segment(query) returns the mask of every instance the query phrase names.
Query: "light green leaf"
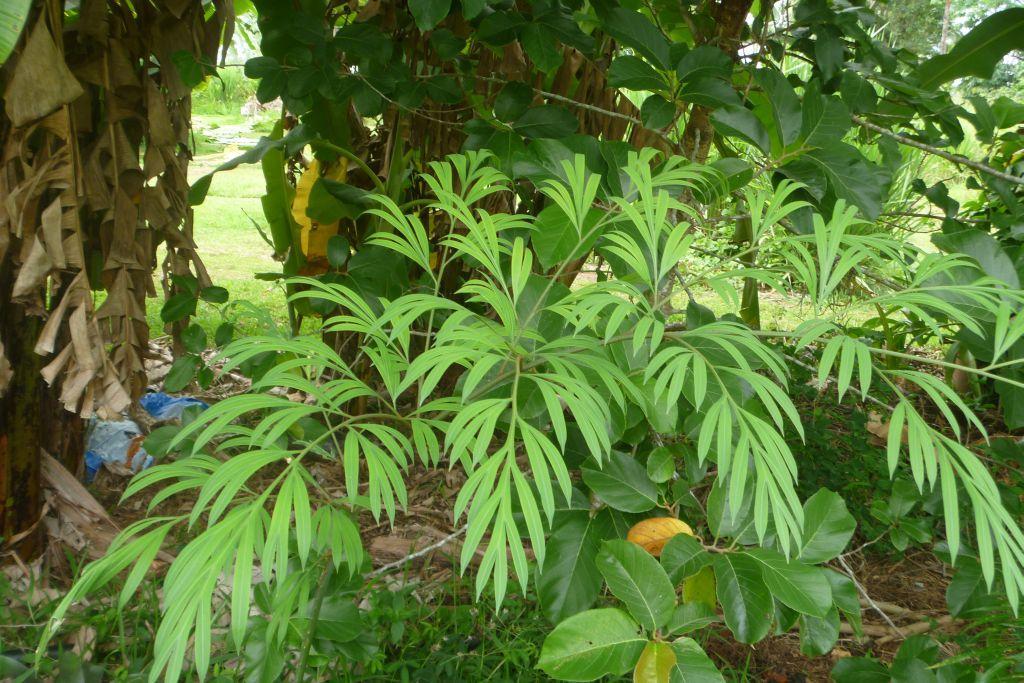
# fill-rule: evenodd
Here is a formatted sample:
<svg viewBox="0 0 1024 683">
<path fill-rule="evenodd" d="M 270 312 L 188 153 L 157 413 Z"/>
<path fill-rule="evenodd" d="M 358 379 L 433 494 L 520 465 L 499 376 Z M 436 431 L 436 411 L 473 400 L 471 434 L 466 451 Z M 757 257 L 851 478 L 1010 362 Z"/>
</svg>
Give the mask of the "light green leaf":
<svg viewBox="0 0 1024 683">
<path fill-rule="evenodd" d="M 675 651 L 669 644 L 651 641 L 647 643 L 637 662 L 633 675 L 633 683 L 669 683 L 671 672 L 677 663 Z"/>
<path fill-rule="evenodd" d="M 676 664 L 671 673 L 670 683 L 724 683 L 724 678 L 711 660 L 696 641 L 691 638 L 685 637 L 677 640 L 670 644 L 676 655 Z"/>
<path fill-rule="evenodd" d="M 592 681 L 607 675 L 621 675 L 633 668 L 648 640 L 642 636 L 639 625 L 622 610 L 607 608 L 587 611 L 573 616 L 560 623 L 545 639 L 537 666 L 553 678 L 569 681 Z"/>
<path fill-rule="evenodd" d="M 839 555 L 846 546 L 856 529 L 856 521 L 848 511 L 845 502 L 837 493 L 822 488 L 804 503 L 804 532 L 799 559 L 804 563 L 815 564 L 828 561 Z"/>
<path fill-rule="evenodd" d="M 0 8 L 0 66 L 4 63 L 14 49 L 28 16 L 32 4 L 31 0 L 6 0 Z"/>
</svg>

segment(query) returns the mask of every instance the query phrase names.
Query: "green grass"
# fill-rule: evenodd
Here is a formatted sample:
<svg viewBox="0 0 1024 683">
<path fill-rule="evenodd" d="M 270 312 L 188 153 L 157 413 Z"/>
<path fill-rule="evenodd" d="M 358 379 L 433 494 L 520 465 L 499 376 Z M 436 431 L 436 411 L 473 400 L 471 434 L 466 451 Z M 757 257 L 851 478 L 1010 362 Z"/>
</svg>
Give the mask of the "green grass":
<svg viewBox="0 0 1024 683">
<path fill-rule="evenodd" d="M 205 202 L 195 208 L 194 235 L 200 256 L 215 284 L 227 288 L 230 294 L 230 302 L 247 301 L 266 312 L 278 324 L 287 324 L 283 287 L 276 283 L 256 279 L 253 274 L 264 272 L 280 272 L 282 266 L 272 258 L 273 249 L 261 236 L 254 223 L 266 233 L 268 229 L 259 198 L 265 192 L 261 168 L 257 165 L 244 165 L 232 170 L 216 174 Z M 210 334 L 224 319 L 224 315 L 238 316 L 239 331 L 246 333 L 261 332 L 264 326 L 251 315 L 233 305 L 222 314 L 223 307 L 201 302 L 196 320 Z M 217 153 L 197 157 L 190 167 L 190 181 L 212 171 L 218 165 L 244 151 L 238 147 L 220 147 Z M 147 318 L 153 337 L 165 334 L 160 315 L 163 299 L 159 297 L 147 299 Z M 158 254 L 158 261 L 163 259 L 163 249 Z M 231 120 L 229 116 L 216 118 Z"/>
</svg>

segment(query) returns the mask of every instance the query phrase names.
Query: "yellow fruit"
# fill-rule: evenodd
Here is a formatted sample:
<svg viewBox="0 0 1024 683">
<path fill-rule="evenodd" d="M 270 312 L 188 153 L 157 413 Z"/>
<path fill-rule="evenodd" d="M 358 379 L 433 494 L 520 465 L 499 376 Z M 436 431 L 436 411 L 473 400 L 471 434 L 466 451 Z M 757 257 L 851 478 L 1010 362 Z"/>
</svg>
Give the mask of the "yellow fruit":
<svg viewBox="0 0 1024 683">
<path fill-rule="evenodd" d="M 694 536 L 692 528 L 684 522 L 678 519 L 669 517 L 660 517 L 643 520 L 634 525 L 627 534 L 627 540 L 641 546 L 653 556 L 659 557 L 667 541 L 674 536 L 681 533 Z"/>
<path fill-rule="evenodd" d="M 324 224 L 318 223 L 306 215 L 309 202 L 309 197 L 316 180 L 322 176 L 331 180 L 344 181 L 347 176 L 347 160 L 343 160 L 332 166 L 326 173 L 322 173 L 319 162 L 314 159 L 298 179 L 292 206 L 292 217 L 300 228 L 300 247 L 304 256 L 311 263 L 322 262 L 312 272 L 324 272 L 327 267 L 326 263 L 327 243 L 330 237 L 338 233 L 339 222 Z"/>
</svg>

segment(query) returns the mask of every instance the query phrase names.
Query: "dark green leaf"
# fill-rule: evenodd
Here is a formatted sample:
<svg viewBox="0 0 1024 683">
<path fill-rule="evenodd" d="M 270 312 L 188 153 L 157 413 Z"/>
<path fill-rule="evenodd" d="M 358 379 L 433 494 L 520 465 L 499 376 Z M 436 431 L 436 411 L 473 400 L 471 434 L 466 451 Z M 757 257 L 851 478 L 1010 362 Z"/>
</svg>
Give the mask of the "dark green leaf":
<svg viewBox="0 0 1024 683">
<path fill-rule="evenodd" d="M 770 145 L 768 133 L 764 126 L 754 113 L 742 106 L 720 108 L 713 111 L 710 118 L 715 129 L 725 137 L 739 137 L 759 148 L 763 153 L 770 154 Z"/>
<path fill-rule="evenodd" d="M 712 562 L 712 556 L 703 547 L 699 540 L 686 534 L 676 534 L 665 544 L 660 557 L 661 564 L 668 574 L 672 583 L 677 584 L 686 578 L 695 574 L 701 569 Z"/>
<path fill-rule="evenodd" d="M 351 248 L 347 239 L 341 235 L 333 235 L 328 239 L 327 246 L 327 258 L 330 265 L 335 268 L 343 268 L 351 255 Z"/>
<path fill-rule="evenodd" d="M 873 110 L 877 101 L 877 96 L 873 86 L 864 78 L 852 71 L 847 70 L 843 72 L 840 88 L 840 94 L 844 102 L 850 110 L 856 113 L 865 113 Z"/>
<path fill-rule="evenodd" d="M 780 153 L 797 140 L 801 129 L 802 122 L 801 103 L 793 88 L 782 73 L 773 69 L 760 69 L 755 72 L 755 81 L 763 90 L 754 109 L 765 112 L 761 119 L 767 125 L 771 122 L 768 132 L 773 141 L 772 152 L 776 154 Z"/>
<path fill-rule="evenodd" d="M 646 98 L 642 104 L 641 109 L 641 119 L 645 127 L 652 129 L 661 129 L 673 122 L 676 116 L 677 111 L 675 105 L 660 95 L 655 94 Z"/>
<path fill-rule="evenodd" d="M 870 658 L 846 658 L 838 660 L 831 673 L 836 683 L 890 683 L 891 679 L 888 670 L 882 663 Z"/>
<path fill-rule="evenodd" d="M 79 655 L 69 651 L 65 651 L 59 655 L 58 673 L 53 679 L 54 683 L 103 683 L 105 672 L 102 666 L 88 661 Z"/>
<path fill-rule="evenodd" d="M 827 82 L 837 75 L 843 66 L 844 58 L 844 47 L 841 34 L 838 28 L 830 24 L 824 24 L 816 30 L 816 39 L 814 43 L 814 52 L 816 65 L 820 71 L 823 80 Z"/>
<path fill-rule="evenodd" d="M 246 61 L 244 68 L 245 76 L 252 79 L 258 79 L 280 73 L 281 67 L 278 61 L 272 57 L 264 56 L 257 56 Z"/>
<path fill-rule="evenodd" d="M 675 591 L 665 571 L 654 557 L 635 543 L 623 540 L 604 541 L 597 557 L 597 567 L 605 579 L 611 592 L 620 600 L 639 623 L 652 632 L 666 624 L 671 616 L 675 605 Z"/>
<path fill-rule="evenodd" d="M 577 232 L 576 228 L 560 207 L 552 203 L 538 214 L 530 240 L 539 262 L 544 268 L 548 269 L 567 260 L 584 256 L 590 251 L 600 234 L 594 227 L 605 216 L 605 212 L 598 208 L 590 209 L 584 222 L 584 231 L 582 236 Z"/>
<path fill-rule="evenodd" d="M 609 537 L 611 533 L 605 516 L 591 516 L 588 510 L 576 511 L 568 511 L 557 516 L 548 542 L 544 565 L 537 578 L 537 593 L 545 616 L 553 623 L 557 623 L 592 606 L 599 594 L 603 581 L 595 563 L 601 541 Z"/>
<path fill-rule="evenodd" d="M 170 370 L 164 380 L 164 390 L 170 392 L 177 392 L 183 390 L 193 379 L 202 364 L 201 360 L 198 356 L 192 355 L 184 355 L 175 360 Z"/>
<path fill-rule="evenodd" d="M 622 44 L 630 47 L 660 69 L 666 70 L 671 68 L 669 42 L 659 29 L 644 14 L 622 7 L 615 7 L 602 18 L 605 30 Z"/>
<path fill-rule="evenodd" d="M 703 602 L 696 601 L 677 605 L 665 629 L 668 634 L 675 635 L 681 635 L 701 629 L 715 622 L 717 618 L 715 611 Z"/>
<path fill-rule="evenodd" d="M 658 91 L 667 89 L 667 84 L 663 76 L 646 62 L 639 58 L 631 55 L 616 57 L 612 62 L 607 74 L 608 84 L 613 87 L 630 89 L 639 91 L 644 90 Z"/>
<path fill-rule="evenodd" d="M 161 319 L 166 323 L 176 322 L 195 314 L 197 302 L 196 298 L 192 295 L 186 292 L 181 292 L 170 297 L 164 304 L 161 309 Z"/>
<path fill-rule="evenodd" d="M 641 634 L 639 626 L 624 612 L 618 609 L 595 609 L 572 616 L 558 625 L 545 639 L 537 666 L 553 678 L 570 681 L 592 681 L 607 675 L 621 675 L 633 668 L 647 641 Z"/>
<path fill-rule="evenodd" d="M 495 99 L 493 110 L 495 117 L 503 121 L 514 121 L 526 112 L 534 98 L 534 91 L 529 85 L 516 81 L 510 81 L 504 86 Z"/>
<path fill-rule="evenodd" d="M 207 337 L 205 330 L 199 324 L 193 323 L 181 333 L 181 340 L 183 345 L 186 350 L 192 353 L 198 354 L 206 349 Z"/>
<path fill-rule="evenodd" d="M 838 610 L 834 607 L 828 611 L 824 617 L 814 617 L 807 615 L 800 615 L 800 627 L 801 651 L 804 655 L 812 657 L 821 656 L 830 652 L 834 647 L 839 635 L 840 620 Z"/>
<path fill-rule="evenodd" d="M 432 29 L 448 15 L 451 5 L 451 0 L 408 0 L 408 5 L 417 26 L 422 31 L 428 31 Z"/>
<path fill-rule="evenodd" d="M 947 253 L 962 253 L 976 259 L 985 275 L 1001 280 L 1014 289 L 1020 288 L 1020 279 L 1013 261 L 994 237 L 986 232 L 973 228 L 969 228 L 950 233 L 936 233 L 931 237 L 934 244 Z"/>
<path fill-rule="evenodd" d="M 830 585 L 833 601 L 836 607 L 846 616 L 847 620 L 854 629 L 855 633 L 859 635 L 861 631 L 861 610 L 858 591 L 850 578 L 831 569 L 825 569 L 824 573 Z"/>
<path fill-rule="evenodd" d="M 342 595 L 329 595 L 324 599 L 316 627 L 315 636 L 337 643 L 341 643 L 353 641 L 365 631 L 367 627 L 358 608 L 352 601 L 350 597 Z"/>
<path fill-rule="evenodd" d="M 687 52 L 678 63 L 676 70 L 680 81 L 690 82 L 706 78 L 730 79 L 733 68 L 733 62 L 729 55 L 717 47 L 709 45 L 701 45 Z"/>
<path fill-rule="evenodd" d="M 228 344 L 232 340 L 234 333 L 234 324 L 230 322 L 224 322 L 215 329 L 214 342 L 217 347 L 222 347 Z"/>
<path fill-rule="evenodd" d="M 614 450 L 601 469 L 582 468 L 582 476 L 585 483 L 606 503 L 611 507 L 621 511 L 639 513 L 652 509 L 657 503 L 657 489 L 653 482 L 647 477 L 645 469 L 634 457 Z"/>
<path fill-rule="evenodd" d="M 541 105 L 529 109 L 514 122 L 513 128 L 520 134 L 527 138 L 552 138 L 556 139 L 568 136 L 575 132 L 579 123 L 576 117 L 566 108 L 554 105 Z"/>
<path fill-rule="evenodd" d="M 430 38 L 431 45 L 439 57 L 443 59 L 449 59 L 460 53 L 464 48 L 466 44 L 465 40 L 457 36 L 449 30 L 441 28 L 432 32 Z M 463 3 L 464 8 L 466 3 Z"/>
<path fill-rule="evenodd" d="M 764 582 L 758 563 L 747 555 L 738 553 L 726 553 L 715 556 L 713 565 L 716 578 L 718 599 L 723 609 L 726 624 L 738 641 L 745 643 L 754 643 L 765 637 L 770 630 L 773 611 L 773 606 L 771 596 Z"/>
<path fill-rule="evenodd" d="M 333 40 L 336 48 L 348 54 L 350 60 L 357 62 L 365 60 L 380 62 L 387 60 L 392 51 L 392 43 L 388 38 L 376 25 L 365 22 L 354 22 L 338 29 Z"/>
<path fill-rule="evenodd" d="M 712 488 L 707 501 L 707 511 L 709 527 L 716 538 L 735 538 L 739 543 L 748 544 L 757 542 L 757 537 L 753 517 L 751 496 L 744 496 L 741 502 L 739 511 L 734 516 L 730 511 L 731 506 L 729 500 L 728 487 L 716 484 Z"/>
<path fill-rule="evenodd" d="M 516 39 L 521 29 L 526 25 L 526 21 L 520 13 L 509 11 L 496 11 L 484 18 L 476 32 L 476 39 L 495 46 L 503 46 Z"/>
<path fill-rule="evenodd" d="M 832 604 L 831 588 L 823 570 L 805 565 L 796 561 L 787 561 L 781 553 L 763 548 L 754 548 L 746 554 L 760 564 L 763 578 L 773 597 L 797 612 L 823 618 Z"/>
<path fill-rule="evenodd" d="M 670 675 L 669 683 L 724 683 L 724 679 L 712 661 L 696 641 L 688 637 L 684 637 L 672 642 L 671 646 L 676 655 L 676 664 L 673 668 Z"/>
<path fill-rule="evenodd" d="M 661 446 L 652 450 L 648 456 L 646 468 L 648 476 L 654 483 L 663 483 L 671 479 L 675 471 L 675 459 L 672 451 L 669 447 Z"/>
<path fill-rule="evenodd" d="M 928 60 L 919 68 L 918 73 L 922 88 L 931 89 L 949 81 L 967 76 L 975 76 L 982 79 L 990 79 L 996 66 L 1006 54 L 1015 49 L 1024 49 L 1024 7 L 1017 7 L 997 12 L 989 16 L 960 39 L 947 54 L 938 55 Z"/>
<path fill-rule="evenodd" d="M 209 303 L 220 304 L 226 303 L 229 298 L 229 293 L 226 288 L 219 286 L 208 286 L 199 291 L 199 295 L 201 299 Z"/>
<path fill-rule="evenodd" d="M 554 36 L 544 25 L 532 23 L 525 26 L 520 33 L 520 42 L 524 50 L 539 70 L 546 73 L 551 71 L 562 64 L 562 56 L 559 50 Z"/>
<path fill-rule="evenodd" d="M 808 86 L 804 96 L 800 138 L 805 145 L 812 147 L 827 147 L 844 136 L 850 128 L 851 120 L 848 112 L 845 106 L 839 99 L 820 95 L 816 87 Z"/>
<path fill-rule="evenodd" d="M 874 220 L 881 213 L 883 206 L 883 197 L 890 180 L 889 175 L 883 168 L 867 161 L 856 148 L 841 142 L 833 142 L 826 146 L 806 152 L 793 161 L 782 166 L 779 170 L 792 179 L 805 184 L 809 192 L 819 201 L 829 197 L 840 199 L 859 208 L 866 218 Z"/>
<path fill-rule="evenodd" d="M 452 76 L 440 75 L 429 79 L 425 81 L 426 92 L 429 97 L 436 102 L 444 104 L 454 104 L 460 102 L 463 97 L 463 90 L 458 80 Z"/>
<path fill-rule="evenodd" d="M 163 425 L 151 431 L 142 444 L 145 451 L 150 454 L 157 457 L 167 455 L 170 451 L 170 444 L 181 430 L 181 425 Z"/>
<path fill-rule="evenodd" d="M 686 82 L 680 90 L 679 95 L 680 99 L 712 109 L 723 107 L 738 107 L 742 105 L 739 95 L 730 84 L 718 79 L 708 78 L 702 78 Z"/>
<path fill-rule="evenodd" d="M 177 70 L 180 79 L 188 88 L 193 88 L 202 83 L 205 77 L 203 66 L 198 62 L 193 54 L 187 50 L 178 50 L 171 55 L 171 60 Z"/>
</svg>

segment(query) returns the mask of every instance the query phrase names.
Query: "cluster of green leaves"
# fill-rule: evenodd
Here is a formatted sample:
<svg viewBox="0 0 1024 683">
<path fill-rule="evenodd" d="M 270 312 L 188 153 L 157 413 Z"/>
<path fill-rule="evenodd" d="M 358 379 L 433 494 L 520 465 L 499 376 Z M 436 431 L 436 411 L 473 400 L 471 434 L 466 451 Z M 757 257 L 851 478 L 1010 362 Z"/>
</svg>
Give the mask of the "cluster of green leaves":
<svg viewBox="0 0 1024 683">
<path fill-rule="evenodd" d="M 810 565 L 831 560 L 843 550 L 854 532 L 854 522 L 837 494 L 822 489 L 804 507 L 806 525 L 797 559 L 788 559 L 780 552 L 763 547 L 740 550 L 742 531 L 729 548 L 711 547 L 713 554 L 689 534 L 675 534 L 662 549 L 660 563 L 639 545 L 623 540 L 604 541 L 593 562 L 610 593 L 622 602 L 629 614 L 617 608 L 599 608 L 580 612 L 559 623 L 546 640 L 538 666 L 559 680 L 587 681 L 632 670 L 635 681 L 724 680 L 697 642 L 687 635 L 719 621 L 715 608 L 721 605 L 726 625 L 739 642 L 754 643 L 768 635 L 774 622 L 777 633 L 786 632 L 799 622 L 803 652 L 812 656 L 830 651 L 839 635 L 840 612 L 859 630 L 860 611 L 856 589 L 849 578 L 834 571 Z M 677 586 L 681 587 L 682 602 L 677 599 Z"/>
<path fill-rule="evenodd" d="M 466 478 L 454 502 L 454 517 L 467 520 L 461 569 L 479 552 L 477 595 L 489 586 L 500 605 L 512 576 L 525 591 L 535 567 L 543 609 L 557 622 L 591 607 L 605 579 L 655 645 L 638 658 L 656 671 L 697 657 L 692 644 L 663 646 L 660 638 L 677 601 L 669 578 L 643 613 L 628 587 L 640 571 L 686 580 L 688 571 L 667 568 L 615 541 L 645 512 L 686 509 L 694 483 L 715 472 L 706 507 L 710 533 L 731 542 L 703 569 L 735 637 L 749 643 L 800 621 L 808 651 L 824 651 L 838 632 L 839 613 L 855 613 L 848 583 L 812 565 L 836 557 L 853 532 L 844 504 L 834 493 L 821 492 L 802 504 L 796 493 L 797 466 L 785 435 L 804 431 L 788 389 L 787 358 L 766 341 L 778 335 L 821 350 L 820 383 L 834 374 L 840 399 L 856 378 L 862 395 L 883 384 L 896 397 L 887 453 L 891 472 L 906 454 L 917 488 L 942 491 L 946 536 L 953 557 L 961 550 L 961 525 L 973 529 L 984 584 L 991 586 L 999 567 L 1010 604 L 1017 604 L 1024 565 L 1024 535 L 1001 503 L 995 482 L 976 456 L 958 441 L 962 422 L 982 428 L 972 410 L 939 379 L 908 367 L 875 364 L 893 353 L 842 327 L 830 314 L 839 283 L 894 260 L 907 265 L 868 304 L 893 318 L 908 310 L 937 327 L 978 329 L 972 310 L 992 311 L 1024 294 L 988 277 L 936 287 L 927 282 L 970 263 L 963 258 L 926 255 L 894 239 L 851 232 L 856 217 L 840 200 L 829 218 L 814 215 L 812 234 L 775 234 L 786 257 L 778 270 L 737 267 L 728 254 L 707 268 L 685 268 L 703 224 L 701 212 L 676 197 L 700 194 L 713 204 L 729 190 L 722 171 L 647 150 L 629 157 L 618 184 L 629 192 L 610 195 L 580 156 L 561 165 L 564 181 L 548 180 L 539 190 L 550 202 L 544 216 L 490 212 L 485 207 L 512 189 L 487 154 L 454 155 L 421 178 L 434 198 L 409 213 L 387 195 L 373 195 L 371 246 L 392 252 L 421 277 L 411 292 L 369 295 L 342 283 L 300 278 L 294 300 L 325 299 L 335 307 L 317 335 L 236 339 L 221 353 L 225 370 L 274 354 L 249 392 L 214 404 L 173 438 L 192 455 L 146 470 L 133 480 L 124 496 L 155 488 L 151 507 L 184 491 L 196 497 L 191 511 L 143 519 L 126 529 L 104 558 L 90 566 L 54 614 L 52 629 L 75 601 L 128 570 L 119 604 L 131 599 L 166 537 L 177 528 L 190 539 L 167 572 L 152 677 L 178 678 L 191 648 L 193 665 L 202 675 L 210 667 L 214 621 L 229 616 L 233 643 L 242 650 L 261 632 L 265 647 L 294 653 L 300 677 L 310 659 L 351 641 L 321 635 L 317 628 L 335 574 L 358 575 L 366 562 L 357 521 L 361 512 L 392 523 L 408 501 L 406 473 L 412 463 L 461 469 Z M 687 287 L 708 286 L 736 306 L 735 278 L 753 278 L 784 293 L 786 277 L 802 282 L 818 315 L 791 331 L 764 334 L 691 301 L 685 323 L 670 323 L 664 311 L 679 277 Z M 800 208 L 789 189 L 750 188 L 753 235 L 776 233 L 776 223 Z M 607 262 L 611 274 L 570 290 L 559 276 L 592 248 Z M 699 581 L 680 605 L 685 615 L 706 619 L 714 603 Z M 973 519 L 960 522 L 960 490 L 973 505 Z M 450 272 L 459 280 L 454 297 L 438 295 Z M 229 602 L 214 600 L 224 576 L 232 577 Z M 338 473 L 337 482 L 324 482 L 313 467 L 318 462 Z M 341 335 L 357 343 L 340 351 L 323 340 Z M 622 633 L 634 623 L 623 613 L 609 612 Z M 927 403 L 944 418 L 942 425 L 918 412 Z M 690 607 L 700 594 L 708 610 Z M 948 295 L 972 305 L 950 306 Z M 306 634 L 294 650 L 293 631 Z M 628 651 L 648 648 L 636 639 Z"/>
<path fill-rule="evenodd" d="M 196 322 L 192 322 L 182 329 L 178 335 L 183 352 L 178 355 L 164 380 L 165 390 L 173 392 L 181 391 L 195 379 L 203 389 L 208 387 L 214 379 L 214 372 L 201 356 L 211 343 L 206 330 Z M 226 304 L 230 295 L 224 287 L 215 286 L 200 287 L 198 280 L 193 275 L 171 275 L 171 282 L 176 292 L 168 297 L 160 311 L 161 320 L 169 326 L 179 323 L 183 325 L 191 317 L 195 315 L 200 302 L 216 305 Z M 230 342 L 233 335 L 233 325 L 226 321 L 216 329 L 213 342 L 220 348 Z"/>
</svg>

